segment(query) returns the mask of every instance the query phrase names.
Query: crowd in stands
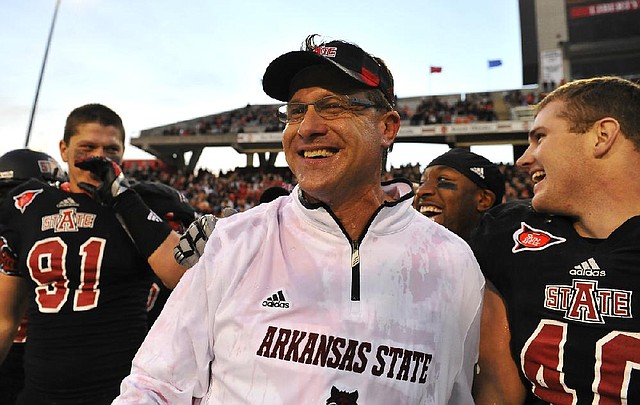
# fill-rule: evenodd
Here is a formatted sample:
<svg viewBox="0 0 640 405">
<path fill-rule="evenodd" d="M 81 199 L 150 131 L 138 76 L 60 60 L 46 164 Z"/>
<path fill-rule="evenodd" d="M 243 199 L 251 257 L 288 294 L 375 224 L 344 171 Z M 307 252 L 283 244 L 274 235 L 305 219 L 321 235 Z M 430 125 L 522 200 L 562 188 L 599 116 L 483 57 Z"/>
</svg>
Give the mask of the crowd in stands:
<svg viewBox="0 0 640 405">
<path fill-rule="evenodd" d="M 454 102 L 448 100 L 444 100 L 437 96 L 429 97 L 425 97 L 413 111 L 407 104 L 400 104 L 398 110 L 402 119 L 409 120 L 410 125 L 431 125 L 435 124 L 464 123 L 483 121 L 494 121 L 498 119 L 494 110 L 494 102 L 486 92 L 485 94 L 473 94 L 463 100 L 459 99 Z"/>
<path fill-rule="evenodd" d="M 410 103 L 403 99 L 398 99 L 397 109 L 403 120 L 407 121 L 409 125 L 421 125 L 467 123 L 483 121 L 494 121 L 498 119 L 494 107 L 494 101 L 490 93 L 469 93 L 463 99 L 460 95 L 450 96 L 431 96 L 422 98 L 418 103 Z M 252 132 L 281 132 L 284 125 L 275 116 L 277 105 L 255 105 L 247 104 L 245 107 L 163 127 L 142 131 L 141 135 L 150 134 L 161 134 L 167 136 L 186 136 Z M 519 89 L 505 92 L 502 97 L 508 107 L 523 107 L 537 104 L 546 94 L 562 83 L 546 82 L 538 90 L 524 91 Z"/>
<path fill-rule="evenodd" d="M 297 182 L 288 167 L 280 167 L 270 168 L 268 172 L 257 168 L 237 168 L 232 171 L 215 174 L 209 170 L 201 169 L 192 174 L 186 174 L 150 167 L 142 168 L 139 167 L 126 171 L 127 176 L 140 180 L 160 181 L 181 191 L 188 199 L 199 214 L 211 213 L 218 216 L 226 206 L 240 211 L 244 211 L 258 204 L 262 192 L 271 186 L 279 186 L 291 191 Z M 532 197 L 532 186 L 528 175 L 522 170 L 513 165 L 505 164 L 498 165 L 506 178 L 506 192 L 505 196 L 507 200 Z M 393 167 L 383 175 L 383 180 L 401 177 L 406 178 L 418 185 L 423 168 L 419 165 L 404 165 L 398 168 Z"/>
<path fill-rule="evenodd" d="M 262 191 L 273 186 L 279 186 L 291 190 L 296 182 L 288 168 L 273 168 L 267 173 L 254 168 L 241 168 L 225 173 L 216 174 L 200 168 L 195 174 L 174 173 L 156 168 L 134 168 L 126 174 L 140 180 L 157 180 L 181 190 L 199 213 L 212 213 L 218 215 L 227 207 L 243 211 L 257 205 Z M 429 96 L 417 100 L 399 99 L 397 109 L 403 119 L 410 125 L 420 125 L 462 123 L 497 120 L 494 103 L 490 93 L 475 93 L 464 96 Z M 141 136 L 148 134 L 160 134 L 168 136 L 191 136 L 251 132 L 281 132 L 284 126 L 275 116 L 277 105 L 249 105 L 229 111 L 142 132 Z M 500 168 L 506 176 L 506 200 L 532 197 L 532 186 L 527 175 L 512 165 L 501 164 Z M 532 105 L 540 101 L 546 92 L 557 86 L 550 82 L 538 91 L 523 92 L 518 89 L 504 93 L 503 98 L 507 105 L 513 107 Z M 409 179 L 415 184 L 419 183 L 422 171 L 419 165 L 408 165 L 393 169 L 383 175 L 383 179 L 402 177 Z"/>
<path fill-rule="evenodd" d="M 459 95 L 445 96 L 430 96 L 422 98 L 418 103 L 408 102 L 409 99 L 397 99 L 397 109 L 403 120 L 407 121 L 409 125 L 421 125 L 463 123 L 483 121 L 497 121 L 497 117 L 491 93 L 468 93 L 463 98 Z M 253 132 L 279 132 L 283 130 L 283 125 L 276 117 L 277 105 L 254 105 L 248 104 L 244 107 L 233 110 L 157 128 L 142 131 L 141 135 L 149 134 L 171 136 L 188 136 Z M 526 92 L 515 90 L 504 93 L 503 98 L 507 105 L 512 107 L 532 105 L 540 101 L 552 84 L 548 84 L 539 90 Z"/>
<path fill-rule="evenodd" d="M 544 93 L 530 92 L 524 93 L 519 90 L 514 90 L 505 93 L 504 97 L 504 101 L 511 107 L 525 106 L 535 105 L 544 97 Z"/>
<path fill-rule="evenodd" d="M 285 126 L 276 117 L 276 105 L 258 105 L 254 106 L 249 104 L 245 107 L 198 119 L 193 122 L 175 124 L 167 127 L 162 130 L 162 134 L 166 136 L 181 136 L 204 135 L 235 133 L 242 133 L 251 128 L 258 128 L 260 132 L 281 132 Z"/>
<path fill-rule="evenodd" d="M 509 91 L 504 94 L 504 100 L 509 106 L 514 107 L 532 106 L 536 104 L 544 98 L 546 94 L 565 83 L 564 80 L 558 83 L 552 82 L 544 82 L 540 89 L 529 91 L 525 93 L 520 90 L 515 90 Z"/>
</svg>

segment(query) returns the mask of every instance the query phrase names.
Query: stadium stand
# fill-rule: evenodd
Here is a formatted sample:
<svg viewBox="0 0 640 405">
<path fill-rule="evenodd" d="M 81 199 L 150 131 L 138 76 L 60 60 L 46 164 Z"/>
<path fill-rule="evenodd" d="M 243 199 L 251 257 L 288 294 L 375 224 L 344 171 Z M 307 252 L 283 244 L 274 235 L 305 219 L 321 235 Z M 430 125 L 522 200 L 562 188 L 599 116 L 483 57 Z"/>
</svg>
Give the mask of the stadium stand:
<svg viewBox="0 0 640 405">
<path fill-rule="evenodd" d="M 522 97 L 514 92 L 491 92 L 403 98 L 398 99 L 397 104 L 403 121 L 396 143 L 430 143 L 461 147 L 467 147 L 473 144 L 499 144 L 525 145 L 531 117 L 521 114 L 513 115 L 512 110 Z M 274 167 L 276 154 L 282 149 L 280 135 L 284 126 L 275 118 L 276 104 L 266 105 L 248 105 L 228 111 L 143 130 L 138 138 L 131 138 L 131 144 L 154 155 L 171 167 L 189 172 L 194 170 L 203 150 L 208 147 L 230 146 L 240 153 L 246 154 L 248 165 L 254 160 L 252 155 L 257 154 L 262 168 Z M 530 99 L 536 100 L 537 96 Z"/>
<path fill-rule="evenodd" d="M 282 187 L 290 191 L 295 186 L 296 181 L 289 169 L 285 167 L 271 168 L 267 170 L 260 168 L 237 168 L 232 171 L 217 174 L 205 169 L 200 169 L 193 173 L 186 173 L 179 171 L 172 172 L 161 165 L 150 165 L 145 167 L 137 166 L 126 166 L 125 172 L 127 176 L 139 180 L 159 181 L 180 190 L 188 199 L 190 203 L 199 214 L 209 214 L 220 215 L 223 209 L 227 207 L 240 211 L 244 211 L 258 205 L 262 191 L 274 186 Z M 527 198 L 532 195 L 532 185 L 527 174 L 513 165 L 505 164 L 498 165 L 506 178 L 506 199 Z M 409 179 L 414 183 L 419 183 L 423 168 L 418 165 L 404 165 L 398 168 L 391 167 L 391 170 L 383 175 L 383 179 L 388 179 L 402 177 Z"/>
</svg>

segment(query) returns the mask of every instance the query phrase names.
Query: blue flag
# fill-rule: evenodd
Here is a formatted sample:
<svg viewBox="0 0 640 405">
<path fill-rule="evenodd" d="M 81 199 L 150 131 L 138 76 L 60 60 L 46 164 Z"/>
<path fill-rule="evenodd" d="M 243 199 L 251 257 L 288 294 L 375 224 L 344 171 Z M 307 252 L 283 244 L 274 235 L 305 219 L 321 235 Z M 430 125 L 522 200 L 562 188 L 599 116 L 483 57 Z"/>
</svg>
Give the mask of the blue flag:
<svg viewBox="0 0 640 405">
<path fill-rule="evenodd" d="M 501 59 L 497 59 L 495 60 L 489 60 L 488 63 L 488 67 L 490 68 L 497 67 L 502 65 L 502 63 Z"/>
</svg>

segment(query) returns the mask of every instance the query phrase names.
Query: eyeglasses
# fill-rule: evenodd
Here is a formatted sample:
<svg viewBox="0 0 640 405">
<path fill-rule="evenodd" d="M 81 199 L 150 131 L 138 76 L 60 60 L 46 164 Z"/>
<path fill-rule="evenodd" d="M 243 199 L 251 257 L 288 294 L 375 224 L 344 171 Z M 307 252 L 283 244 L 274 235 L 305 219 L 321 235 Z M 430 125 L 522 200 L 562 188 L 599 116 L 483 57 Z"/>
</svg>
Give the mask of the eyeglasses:
<svg viewBox="0 0 640 405">
<path fill-rule="evenodd" d="M 279 106 L 276 114 L 278 119 L 284 123 L 294 123 L 302 121 L 310 105 L 313 105 L 316 113 L 321 117 L 325 119 L 334 119 L 339 117 L 348 111 L 352 112 L 357 111 L 361 111 L 368 108 L 388 108 L 388 106 L 379 104 L 370 100 L 344 95 L 333 95 L 322 98 L 310 103 L 305 103 L 293 102 Z"/>
</svg>

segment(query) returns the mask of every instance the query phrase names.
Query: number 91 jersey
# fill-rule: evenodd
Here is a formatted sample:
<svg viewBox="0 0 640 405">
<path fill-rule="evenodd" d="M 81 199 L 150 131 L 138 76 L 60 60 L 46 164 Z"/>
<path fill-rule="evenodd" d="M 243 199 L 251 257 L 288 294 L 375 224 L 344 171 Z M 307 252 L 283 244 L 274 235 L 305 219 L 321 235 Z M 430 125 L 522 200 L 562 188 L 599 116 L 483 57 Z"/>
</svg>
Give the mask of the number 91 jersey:
<svg viewBox="0 0 640 405">
<path fill-rule="evenodd" d="M 14 189 L 4 201 L 0 213 L 0 234 L 17 257 L 14 274 L 25 278 L 30 284 L 28 344 L 25 359 L 26 389 L 33 389 L 49 399 L 80 397 L 117 389 L 120 380 L 129 373 L 131 360 L 146 334 L 146 301 L 151 272 L 145 259 L 141 256 L 110 207 L 103 207 L 84 194 L 69 193 L 38 181 L 32 180 Z"/>
<path fill-rule="evenodd" d="M 511 351 L 528 387 L 538 398 L 527 403 L 579 404 L 640 404 L 640 217 L 631 218 L 614 231 L 606 240 L 583 238 L 576 233 L 570 219 L 534 213 L 529 201 L 514 201 L 496 207 L 485 216 L 470 242 L 486 278 L 492 282 L 504 298 L 511 329 Z"/>
</svg>

